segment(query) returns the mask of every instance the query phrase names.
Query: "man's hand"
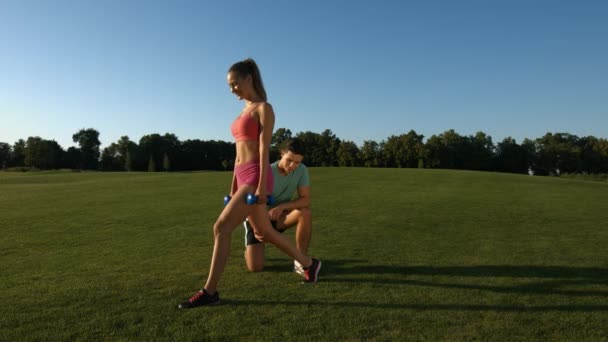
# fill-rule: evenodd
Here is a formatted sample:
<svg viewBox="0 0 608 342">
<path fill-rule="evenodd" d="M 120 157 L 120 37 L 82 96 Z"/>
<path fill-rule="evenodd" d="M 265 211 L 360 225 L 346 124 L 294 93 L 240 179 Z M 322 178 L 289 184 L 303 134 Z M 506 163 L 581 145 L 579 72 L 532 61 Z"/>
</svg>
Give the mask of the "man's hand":
<svg viewBox="0 0 608 342">
<path fill-rule="evenodd" d="M 278 220 L 283 213 L 284 212 L 283 205 L 279 205 L 275 207 L 271 209 L 270 209 L 268 213 L 271 220 L 276 221 Z"/>
</svg>

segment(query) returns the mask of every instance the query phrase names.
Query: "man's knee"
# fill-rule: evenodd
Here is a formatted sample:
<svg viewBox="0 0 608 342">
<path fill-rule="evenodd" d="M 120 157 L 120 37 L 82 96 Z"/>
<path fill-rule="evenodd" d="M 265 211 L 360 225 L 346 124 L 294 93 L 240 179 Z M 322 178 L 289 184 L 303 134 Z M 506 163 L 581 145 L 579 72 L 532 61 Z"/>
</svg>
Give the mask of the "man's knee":
<svg viewBox="0 0 608 342">
<path fill-rule="evenodd" d="M 247 264 L 248 271 L 251 272 L 262 272 L 264 268 L 263 264 Z"/>
<path fill-rule="evenodd" d="M 263 271 L 264 267 L 264 252 L 263 245 L 259 244 L 253 245 L 247 245 L 245 252 L 245 257 L 247 268 L 249 272 L 259 272 Z"/>
<path fill-rule="evenodd" d="M 312 213 L 310 208 L 307 207 L 298 209 L 300 212 L 300 219 L 305 221 L 306 222 L 310 222 L 312 219 Z"/>
</svg>

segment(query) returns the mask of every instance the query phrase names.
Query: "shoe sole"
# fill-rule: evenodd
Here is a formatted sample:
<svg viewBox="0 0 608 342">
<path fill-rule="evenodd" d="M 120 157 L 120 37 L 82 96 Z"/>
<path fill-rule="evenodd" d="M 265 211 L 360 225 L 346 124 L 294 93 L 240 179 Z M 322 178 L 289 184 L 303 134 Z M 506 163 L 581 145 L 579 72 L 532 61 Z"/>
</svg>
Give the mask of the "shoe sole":
<svg viewBox="0 0 608 342">
<path fill-rule="evenodd" d="M 178 305 L 178 309 L 183 310 L 187 310 L 197 308 L 203 306 L 211 306 L 218 305 L 220 304 L 220 300 L 219 300 L 215 302 L 202 305 L 195 306 L 189 307 L 183 307 L 180 305 Z"/>
<path fill-rule="evenodd" d="M 304 277 L 304 270 L 301 265 L 297 264 L 297 266 L 294 262 L 293 272 L 303 277 Z"/>
<path fill-rule="evenodd" d="M 313 284 L 316 284 L 318 279 L 318 274 L 321 268 L 322 264 L 323 263 L 319 260 L 318 268 L 316 270 L 315 274 L 315 278 L 314 278 L 315 280 Z"/>
</svg>

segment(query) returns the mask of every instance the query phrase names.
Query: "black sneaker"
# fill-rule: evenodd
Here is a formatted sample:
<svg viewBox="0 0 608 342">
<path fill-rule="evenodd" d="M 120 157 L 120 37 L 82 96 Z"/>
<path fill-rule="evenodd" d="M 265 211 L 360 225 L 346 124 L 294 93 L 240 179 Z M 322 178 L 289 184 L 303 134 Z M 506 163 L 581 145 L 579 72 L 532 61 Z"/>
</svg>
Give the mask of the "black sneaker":
<svg viewBox="0 0 608 342">
<path fill-rule="evenodd" d="M 204 289 L 199 291 L 189 299 L 178 306 L 179 309 L 187 309 L 194 308 L 199 306 L 208 305 L 215 305 L 220 303 L 219 292 L 216 291 L 215 295 L 211 295 Z"/>
<path fill-rule="evenodd" d="M 321 269 L 321 261 L 317 259 L 313 258 L 312 259 L 312 263 L 310 267 L 304 269 L 304 278 L 303 283 L 309 283 L 316 284 L 318 277 L 319 270 Z"/>
</svg>

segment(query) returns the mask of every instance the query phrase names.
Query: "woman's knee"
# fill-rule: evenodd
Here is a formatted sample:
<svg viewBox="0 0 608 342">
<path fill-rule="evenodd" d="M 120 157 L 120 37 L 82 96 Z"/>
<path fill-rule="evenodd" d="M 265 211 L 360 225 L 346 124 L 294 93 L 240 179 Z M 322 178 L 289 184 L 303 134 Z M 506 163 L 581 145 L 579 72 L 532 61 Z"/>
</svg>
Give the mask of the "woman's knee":
<svg viewBox="0 0 608 342">
<path fill-rule="evenodd" d="M 221 219 L 219 219 L 215 222 L 214 227 L 214 236 L 217 238 L 224 236 L 229 236 L 230 232 L 230 227 L 227 226 L 225 221 Z"/>
</svg>

